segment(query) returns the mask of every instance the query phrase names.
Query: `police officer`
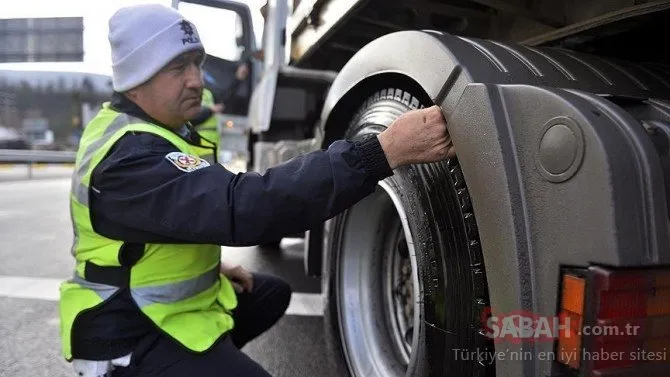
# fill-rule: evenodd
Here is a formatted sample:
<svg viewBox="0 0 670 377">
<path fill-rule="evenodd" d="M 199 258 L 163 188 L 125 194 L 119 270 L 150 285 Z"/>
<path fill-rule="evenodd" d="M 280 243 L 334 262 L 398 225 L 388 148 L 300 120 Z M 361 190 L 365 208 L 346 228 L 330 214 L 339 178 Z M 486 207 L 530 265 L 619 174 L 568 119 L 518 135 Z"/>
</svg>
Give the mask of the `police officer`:
<svg viewBox="0 0 670 377">
<path fill-rule="evenodd" d="M 285 312 L 292 293 L 287 283 L 275 277 L 246 271 L 243 267 L 221 263 L 221 246 L 255 245 L 296 233 L 337 214 L 373 192 L 378 181 L 393 174 L 392 168 L 408 164 L 437 161 L 452 153 L 444 119 L 437 107 L 410 112 L 398 118 L 385 132 L 361 142 L 336 141 L 326 150 L 316 151 L 269 170 L 264 176 L 255 173 L 233 174 L 219 164 L 210 164 L 199 155 L 211 145 L 202 145 L 187 122 L 200 111 L 202 84 L 201 67 L 205 55 L 196 28 L 171 8 L 153 4 L 122 8 L 111 17 L 109 40 L 112 48 L 114 94 L 84 130 L 77 156 L 70 200 L 75 237 L 72 251 L 76 265 L 72 278 L 61 285 L 60 312 L 63 356 L 73 363 L 78 376 L 252 376 L 269 376 L 265 370 L 239 350 L 242 346 L 272 326 Z"/>
<path fill-rule="evenodd" d="M 196 117 L 190 120 L 190 123 L 195 129 L 198 134 L 207 141 L 216 144 L 216 153 L 212 156 L 206 154 L 200 157 L 204 158 L 209 162 L 218 162 L 218 156 L 220 156 L 220 144 L 221 138 L 220 134 L 221 130 L 219 121 L 217 117 L 224 109 L 226 105 L 215 103 L 215 98 L 213 93 L 207 88 L 203 86 L 202 93 L 201 109 Z M 232 98 L 232 95 L 243 81 L 248 77 L 249 71 L 246 61 L 238 66 L 234 76 L 235 80 L 228 90 L 228 96 Z"/>
<path fill-rule="evenodd" d="M 198 115 L 189 121 L 200 137 L 216 145 L 216 150 L 213 156 L 204 155 L 200 156 L 211 163 L 216 163 L 220 152 L 220 130 L 219 121 L 216 115 L 221 113 L 224 108 L 224 104 L 216 104 L 215 102 L 213 93 L 208 88 L 203 88 L 202 92 L 201 109 Z"/>
</svg>

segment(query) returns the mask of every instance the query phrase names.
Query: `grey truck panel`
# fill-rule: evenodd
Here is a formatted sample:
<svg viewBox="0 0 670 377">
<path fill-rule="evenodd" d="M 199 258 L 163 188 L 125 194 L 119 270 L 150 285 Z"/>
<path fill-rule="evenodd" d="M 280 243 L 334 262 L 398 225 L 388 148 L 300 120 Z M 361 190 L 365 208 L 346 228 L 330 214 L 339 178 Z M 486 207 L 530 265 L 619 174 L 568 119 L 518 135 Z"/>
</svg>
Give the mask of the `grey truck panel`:
<svg viewBox="0 0 670 377">
<path fill-rule="evenodd" d="M 577 54 L 566 50 L 532 48 L 453 36 L 434 32 L 398 32 L 374 41 L 356 54 L 340 73 L 333 84 L 322 113 L 327 142 L 338 136 L 340 127 L 347 124 L 356 103 L 379 88 L 398 86 L 393 80 L 400 76 L 406 77 L 443 108 L 469 191 L 480 235 L 493 312 L 503 314 L 523 310 L 549 316 L 556 313 L 560 266 L 587 266 L 592 263 L 614 266 L 640 266 L 670 263 L 667 192 L 669 112 L 666 99 L 670 98 L 669 76 L 661 69 Z M 551 363 L 534 358 L 523 360 L 497 360 L 497 376 L 542 376 L 550 374 Z M 524 349 L 534 352 L 551 351 L 553 343 L 523 344 Z M 521 345 L 501 343 L 496 350 L 519 350 Z"/>
</svg>

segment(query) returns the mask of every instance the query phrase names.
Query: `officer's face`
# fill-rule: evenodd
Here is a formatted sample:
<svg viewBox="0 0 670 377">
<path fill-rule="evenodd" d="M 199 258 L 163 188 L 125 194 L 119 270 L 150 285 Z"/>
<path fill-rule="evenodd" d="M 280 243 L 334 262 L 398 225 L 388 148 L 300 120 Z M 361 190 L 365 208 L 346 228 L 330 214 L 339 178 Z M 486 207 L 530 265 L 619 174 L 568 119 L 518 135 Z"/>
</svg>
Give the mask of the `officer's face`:
<svg viewBox="0 0 670 377">
<path fill-rule="evenodd" d="M 176 58 L 154 76 L 150 81 L 131 91 L 128 96 L 134 101 L 149 115 L 160 122 L 172 127 L 179 127 L 197 115 L 201 107 L 201 98 L 203 85 L 201 67 L 204 56 L 202 52 L 194 51 L 183 54 Z"/>
</svg>

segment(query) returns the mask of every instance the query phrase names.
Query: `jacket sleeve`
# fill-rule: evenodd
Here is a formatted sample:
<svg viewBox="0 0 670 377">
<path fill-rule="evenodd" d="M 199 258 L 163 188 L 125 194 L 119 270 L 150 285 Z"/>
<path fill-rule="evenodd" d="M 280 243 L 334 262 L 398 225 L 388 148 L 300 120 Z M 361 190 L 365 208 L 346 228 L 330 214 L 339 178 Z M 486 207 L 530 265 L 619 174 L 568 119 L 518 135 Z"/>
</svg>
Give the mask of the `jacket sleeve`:
<svg viewBox="0 0 670 377">
<path fill-rule="evenodd" d="M 376 136 L 360 142 L 336 141 L 328 149 L 312 152 L 270 169 L 262 175 L 252 172 L 235 174 L 218 164 L 191 171 L 182 170 L 165 156 L 176 151 L 167 141 L 149 134 L 136 134 L 123 137 L 113 150 L 94 170 L 90 189 L 92 222 L 96 231 L 106 237 L 132 242 L 156 243 L 162 242 L 217 244 L 227 246 L 246 246 L 271 242 L 284 236 L 304 231 L 317 224 L 336 215 L 374 191 L 377 181 L 393 174 Z"/>
</svg>

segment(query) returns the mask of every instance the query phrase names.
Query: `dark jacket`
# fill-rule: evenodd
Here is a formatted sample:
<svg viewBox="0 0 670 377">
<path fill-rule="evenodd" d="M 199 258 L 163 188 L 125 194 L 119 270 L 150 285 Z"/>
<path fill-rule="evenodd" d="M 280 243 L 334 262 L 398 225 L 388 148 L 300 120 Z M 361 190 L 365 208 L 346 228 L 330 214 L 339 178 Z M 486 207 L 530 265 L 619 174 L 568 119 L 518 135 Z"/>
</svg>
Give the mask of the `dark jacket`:
<svg viewBox="0 0 670 377">
<path fill-rule="evenodd" d="M 90 198 L 91 218 L 95 231 L 106 237 L 133 243 L 200 243 L 236 246 L 254 245 L 272 242 L 284 236 L 301 232 L 336 215 L 373 192 L 378 181 L 393 174 L 376 137 L 371 137 L 362 142 L 336 141 L 326 150 L 315 151 L 270 169 L 263 175 L 253 172 L 234 174 L 221 165 L 214 165 L 190 172 L 181 171 L 167 159 L 166 155 L 177 150 L 170 142 L 152 134 L 133 132 L 122 137 L 92 172 Z M 150 324 L 133 306 L 126 291 L 102 307 L 84 314 L 75 324 L 73 351 L 82 350 L 86 355 L 76 354 L 76 358 L 102 359 L 122 356 L 131 351 L 135 341 L 149 329 Z M 157 124 L 136 105 L 120 94 L 114 94 L 111 105 L 120 111 Z M 197 133 L 185 128 L 183 138 L 198 138 Z"/>
</svg>

